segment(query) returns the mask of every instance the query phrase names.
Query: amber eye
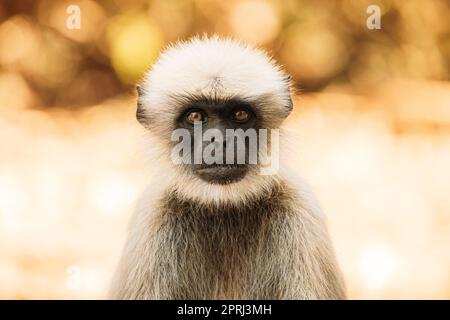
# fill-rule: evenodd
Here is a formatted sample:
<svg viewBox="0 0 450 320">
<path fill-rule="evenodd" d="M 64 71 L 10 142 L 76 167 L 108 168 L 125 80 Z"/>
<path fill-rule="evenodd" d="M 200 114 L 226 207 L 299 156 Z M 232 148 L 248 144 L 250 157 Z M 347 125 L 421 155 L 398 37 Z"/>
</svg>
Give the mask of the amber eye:
<svg viewBox="0 0 450 320">
<path fill-rule="evenodd" d="M 197 121 L 203 122 L 207 119 L 206 118 L 205 114 L 199 111 L 190 111 L 186 116 L 187 121 L 192 124 Z"/>
<path fill-rule="evenodd" d="M 241 123 L 246 122 L 250 119 L 250 113 L 244 110 L 238 110 L 234 111 L 232 116 L 234 121 L 239 122 Z"/>
</svg>

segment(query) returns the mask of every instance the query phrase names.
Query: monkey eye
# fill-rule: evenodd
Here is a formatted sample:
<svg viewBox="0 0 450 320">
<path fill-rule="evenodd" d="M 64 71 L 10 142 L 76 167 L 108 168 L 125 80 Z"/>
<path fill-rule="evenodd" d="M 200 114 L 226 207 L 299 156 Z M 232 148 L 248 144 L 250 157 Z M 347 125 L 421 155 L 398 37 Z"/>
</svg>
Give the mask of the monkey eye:
<svg viewBox="0 0 450 320">
<path fill-rule="evenodd" d="M 188 112 L 186 116 L 187 121 L 191 124 L 195 124 L 193 123 L 197 121 L 204 122 L 205 122 L 207 117 L 206 116 L 204 113 L 198 110 L 195 110 Z"/>
<path fill-rule="evenodd" d="M 238 110 L 233 111 L 232 116 L 233 121 L 240 123 L 244 123 L 248 121 L 249 120 L 251 116 L 249 112 L 245 110 L 240 109 Z"/>
</svg>

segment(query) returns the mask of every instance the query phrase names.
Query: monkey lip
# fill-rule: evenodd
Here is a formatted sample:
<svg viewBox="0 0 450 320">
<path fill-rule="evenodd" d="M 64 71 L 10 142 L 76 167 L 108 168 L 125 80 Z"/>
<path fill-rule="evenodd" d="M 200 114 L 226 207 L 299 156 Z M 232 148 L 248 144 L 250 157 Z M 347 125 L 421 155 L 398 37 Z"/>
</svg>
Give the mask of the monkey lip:
<svg viewBox="0 0 450 320">
<path fill-rule="evenodd" d="M 241 180 L 246 174 L 248 170 L 248 166 L 244 165 L 238 165 L 234 164 L 230 165 L 226 164 L 214 164 L 212 165 L 200 165 L 194 169 L 195 173 L 203 180 L 210 183 L 215 184 L 229 184 Z"/>
<path fill-rule="evenodd" d="M 209 164 L 211 165 L 205 164 L 199 164 L 201 165 L 197 165 L 196 168 L 198 170 L 207 170 L 226 169 L 235 169 L 244 168 L 247 166 L 244 164 Z"/>
</svg>

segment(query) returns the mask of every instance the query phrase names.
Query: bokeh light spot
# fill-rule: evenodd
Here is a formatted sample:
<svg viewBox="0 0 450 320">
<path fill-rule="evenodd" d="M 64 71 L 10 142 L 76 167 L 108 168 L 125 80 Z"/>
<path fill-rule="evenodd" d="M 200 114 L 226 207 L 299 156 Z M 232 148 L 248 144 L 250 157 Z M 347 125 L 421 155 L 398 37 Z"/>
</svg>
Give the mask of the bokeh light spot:
<svg viewBox="0 0 450 320">
<path fill-rule="evenodd" d="M 115 17 L 108 26 L 107 35 L 110 47 L 112 64 L 117 74 L 122 81 L 127 84 L 135 83 L 145 72 L 156 58 L 163 44 L 163 36 L 158 28 L 148 17 L 141 15 L 128 14 Z"/>
</svg>

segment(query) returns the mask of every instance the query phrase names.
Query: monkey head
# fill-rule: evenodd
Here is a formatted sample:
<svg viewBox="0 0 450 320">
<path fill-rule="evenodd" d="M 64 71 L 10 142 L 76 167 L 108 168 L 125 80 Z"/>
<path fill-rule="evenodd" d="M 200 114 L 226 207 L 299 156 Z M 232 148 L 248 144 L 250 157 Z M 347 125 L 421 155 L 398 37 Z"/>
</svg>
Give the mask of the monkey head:
<svg viewBox="0 0 450 320">
<path fill-rule="evenodd" d="M 266 54 L 259 50 L 232 40 L 214 38 L 195 38 L 186 42 L 177 43 L 164 51 L 138 87 L 137 119 L 150 132 L 159 147 L 162 162 L 171 164 L 166 171 L 174 171 L 182 175 L 185 184 L 198 183 L 191 188 L 202 186 L 206 193 L 238 185 L 244 188 L 258 175 L 261 167 L 262 133 L 270 143 L 271 130 L 277 129 L 292 110 L 289 78 Z M 181 151 L 179 154 L 184 161 L 174 161 L 174 150 Z M 185 143 L 180 149 L 180 137 L 184 138 Z"/>
</svg>

